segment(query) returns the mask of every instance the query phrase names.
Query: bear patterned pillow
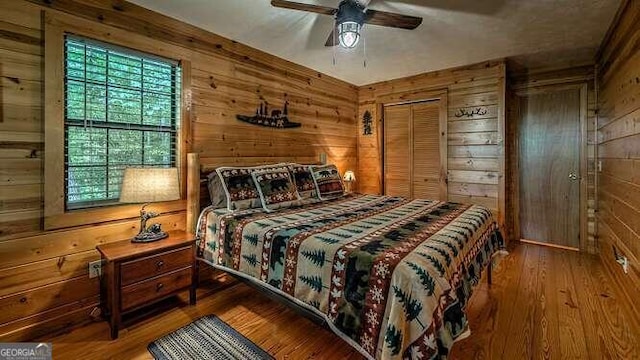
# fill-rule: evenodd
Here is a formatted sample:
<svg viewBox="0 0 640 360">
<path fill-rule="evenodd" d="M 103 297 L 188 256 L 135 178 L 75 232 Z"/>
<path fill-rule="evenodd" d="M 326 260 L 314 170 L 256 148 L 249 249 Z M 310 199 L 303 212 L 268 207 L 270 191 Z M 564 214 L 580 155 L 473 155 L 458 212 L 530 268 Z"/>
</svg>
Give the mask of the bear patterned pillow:
<svg viewBox="0 0 640 360">
<path fill-rule="evenodd" d="M 255 170 L 252 175 L 262 202 L 263 208 L 269 212 L 281 208 L 290 206 L 294 204 L 298 204 L 300 197 L 298 193 L 291 174 L 287 166 L 282 167 L 262 170 Z"/>
<path fill-rule="evenodd" d="M 309 167 L 310 169 L 316 186 L 318 197 L 322 200 L 333 199 L 344 195 L 344 188 L 341 177 L 335 165 L 313 165 Z"/>
<path fill-rule="evenodd" d="M 279 164 L 273 164 L 250 167 L 220 167 L 215 170 L 219 176 L 226 196 L 227 204 L 227 209 L 231 211 L 258 208 L 262 207 L 261 200 L 252 176 L 252 171 L 277 168 L 289 165 L 284 163 Z"/>
<path fill-rule="evenodd" d="M 208 176 L 207 186 L 209 193 L 211 204 L 214 209 L 224 208 L 228 209 L 227 200 L 224 187 L 221 180 L 220 176 L 216 171 L 212 171 Z"/>
<path fill-rule="evenodd" d="M 222 182 L 227 198 L 227 207 L 229 211 L 249 209 L 260 205 L 259 195 L 252 177 L 251 174 L 254 169 L 250 168 L 224 167 L 216 169 L 216 171 Z"/>
<path fill-rule="evenodd" d="M 290 168 L 297 190 L 299 194 L 302 199 L 315 198 L 317 197 L 315 183 L 308 165 L 292 164 L 291 163 Z"/>
</svg>

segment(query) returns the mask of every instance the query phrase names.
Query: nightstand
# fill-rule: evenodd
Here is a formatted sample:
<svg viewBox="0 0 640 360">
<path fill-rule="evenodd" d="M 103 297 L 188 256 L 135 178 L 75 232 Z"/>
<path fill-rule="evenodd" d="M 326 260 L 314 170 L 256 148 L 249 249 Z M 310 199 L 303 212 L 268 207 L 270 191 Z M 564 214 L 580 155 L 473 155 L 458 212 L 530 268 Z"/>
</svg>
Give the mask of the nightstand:
<svg viewBox="0 0 640 360">
<path fill-rule="evenodd" d="M 190 304 L 194 305 L 196 301 L 197 273 L 195 235 L 181 231 L 169 232 L 169 237 L 155 242 L 147 243 L 133 243 L 129 240 L 115 242 L 97 246 L 104 262 L 103 267 L 104 271 L 101 283 L 101 301 L 104 312 L 109 320 L 111 328 L 111 338 L 116 339 L 123 320 L 123 316 L 189 289 L 190 294 Z"/>
</svg>

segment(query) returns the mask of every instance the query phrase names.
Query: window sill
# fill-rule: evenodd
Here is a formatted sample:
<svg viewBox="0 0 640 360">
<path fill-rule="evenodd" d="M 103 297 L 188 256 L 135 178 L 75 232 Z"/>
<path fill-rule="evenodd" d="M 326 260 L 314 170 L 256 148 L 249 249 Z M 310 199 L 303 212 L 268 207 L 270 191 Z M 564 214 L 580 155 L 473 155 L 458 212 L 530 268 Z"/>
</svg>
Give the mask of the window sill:
<svg viewBox="0 0 640 360">
<path fill-rule="evenodd" d="M 45 217 L 44 222 L 44 230 L 54 230 L 86 225 L 94 225 L 105 222 L 138 218 L 140 215 L 140 209 L 143 204 L 122 204 L 124 205 L 105 206 L 105 207 L 71 210 L 61 214 Z M 176 200 L 178 201 L 151 203 L 148 208 L 152 211 L 161 214 L 186 210 L 186 200 Z"/>
</svg>

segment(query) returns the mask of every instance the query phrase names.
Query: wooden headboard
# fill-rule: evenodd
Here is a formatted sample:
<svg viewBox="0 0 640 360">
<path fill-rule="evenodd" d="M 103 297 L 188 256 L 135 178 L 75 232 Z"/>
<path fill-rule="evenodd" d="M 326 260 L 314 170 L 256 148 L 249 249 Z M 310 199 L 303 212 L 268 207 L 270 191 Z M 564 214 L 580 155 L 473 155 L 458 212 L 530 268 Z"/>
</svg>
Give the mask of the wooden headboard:
<svg viewBox="0 0 640 360">
<path fill-rule="evenodd" d="M 199 155 L 196 153 L 187 153 L 187 211 L 186 228 L 188 232 L 195 233 L 199 214 L 200 214 L 201 192 L 201 175 Z"/>
<path fill-rule="evenodd" d="M 187 156 L 187 213 L 186 226 L 188 231 L 195 233 L 199 215 L 204 208 L 210 204 L 210 198 L 207 185 L 208 183 L 208 176 L 217 166 L 207 166 L 200 163 L 199 153 L 189 153 Z"/>
<path fill-rule="evenodd" d="M 197 224 L 198 218 L 203 208 L 208 205 L 209 197 L 207 186 L 207 180 L 208 174 L 216 168 L 222 166 L 254 166 L 274 163 L 287 162 L 291 162 L 305 164 L 319 164 L 318 158 L 302 157 L 293 156 L 291 157 L 273 157 L 257 159 L 258 158 L 236 158 L 233 164 L 201 164 L 200 158 L 198 153 L 187 153 L 187 214 L 186 225 L 187 231 L 195 233 Z"/>
</svg>

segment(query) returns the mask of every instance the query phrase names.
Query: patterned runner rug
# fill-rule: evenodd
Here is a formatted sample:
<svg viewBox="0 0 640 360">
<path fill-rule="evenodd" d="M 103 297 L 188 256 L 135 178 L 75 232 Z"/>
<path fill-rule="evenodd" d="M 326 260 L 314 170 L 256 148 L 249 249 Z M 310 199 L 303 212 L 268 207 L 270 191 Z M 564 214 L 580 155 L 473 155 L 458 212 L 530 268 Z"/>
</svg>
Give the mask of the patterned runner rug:
<svg viewBox="0 0 640 360">
<path fill-rule="evenodd" d="M 184 327 L 177 330 L 149 344 L 148 349 L 155 359 L 162 360 L 214 359 L 219 360 L 230 360 L 243 359 L 252 360 L 275 359 L 258 346 L 232 328 L 213 314 L 201 318 Z"/>
</svg>

